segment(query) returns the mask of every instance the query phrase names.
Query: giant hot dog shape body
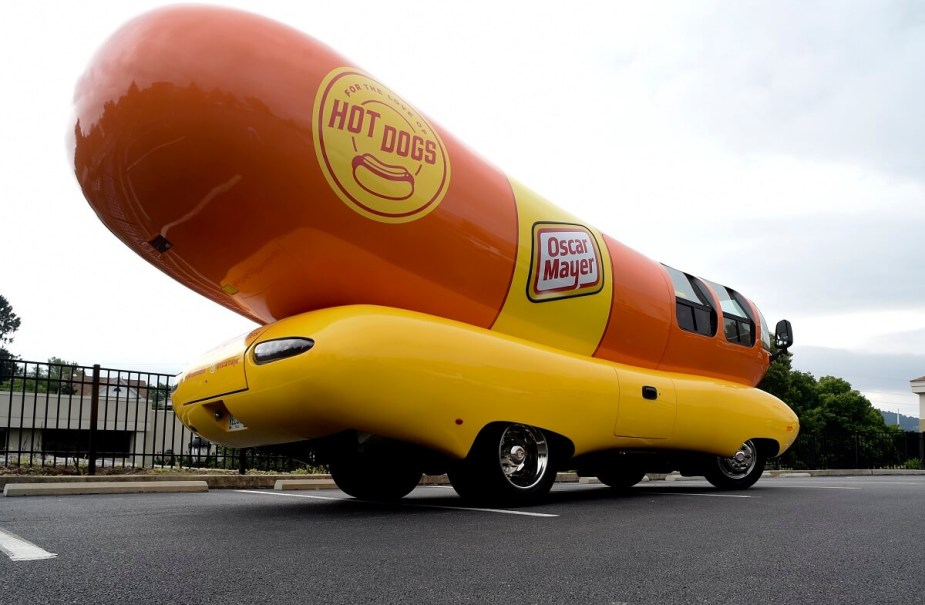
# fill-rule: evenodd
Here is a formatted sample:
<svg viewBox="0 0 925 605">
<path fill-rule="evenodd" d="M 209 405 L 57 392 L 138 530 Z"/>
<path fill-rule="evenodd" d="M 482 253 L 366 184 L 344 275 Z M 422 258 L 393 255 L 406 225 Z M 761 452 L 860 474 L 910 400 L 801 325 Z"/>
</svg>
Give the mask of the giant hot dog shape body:
<svg viewBox="0 0 925 605">
<path fill-rule="evenodd" d="M 75 172 L 86 198 L 108 228 L 139 255 L 191 289 L 262 324 L 315 309 L 358 303 L 397 307 L 453 319 L 572 352 L 648 368 L 712 376 L 754 386 L 767 368 L 768 352 L 758 343 L 752 346 L 726 342 L 721 325 L 712 338 L 678 328 L 674 286 L 664 267 L 542 199 L 475 155 L 395 91 L 304 34 L 256 15 L 210 7 L 173 7 L 150 12 L 126 24 L 103 45 L 80 80 L 75 93 L 76 122 L 73 132 Z"/>
</svg>

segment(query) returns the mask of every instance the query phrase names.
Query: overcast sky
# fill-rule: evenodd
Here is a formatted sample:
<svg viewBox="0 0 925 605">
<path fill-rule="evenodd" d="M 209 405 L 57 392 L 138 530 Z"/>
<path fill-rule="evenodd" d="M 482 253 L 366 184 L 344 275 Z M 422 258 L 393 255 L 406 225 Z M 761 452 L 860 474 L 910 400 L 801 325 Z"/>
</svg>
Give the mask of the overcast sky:
<svg viewBox="0 0 925 605">
<path fill-rule="evenodd" d="M 794 368 L 844 377 L 882 409 L 919 414 L 908 380 L 925 374 L 925 88 L 925 2 L 850 1 L 684 2 L 392 2 L 353 0 L 349 2 L 221 2 L 278 19 L 321 40 L 395 90 L 490 161 L 558 205 L 654 259 L 732 287 L 754 300 L 772 324 L 784 316 L 795 324 Z M 186 290 L 133 254 L 105 229 L 82 197 L 64 149 L 74 85 L 96 48 L 124 22 L 164 1 L 5 2 L 0 9 L 2 140 L 0 147 L 0 290 L 23 321 L 10 350 L 25 359 L 44 360 L 53 355 L 80 363 L 173 373 L 214 345 L 253 327 L 252 323 Z"/>
</svg>

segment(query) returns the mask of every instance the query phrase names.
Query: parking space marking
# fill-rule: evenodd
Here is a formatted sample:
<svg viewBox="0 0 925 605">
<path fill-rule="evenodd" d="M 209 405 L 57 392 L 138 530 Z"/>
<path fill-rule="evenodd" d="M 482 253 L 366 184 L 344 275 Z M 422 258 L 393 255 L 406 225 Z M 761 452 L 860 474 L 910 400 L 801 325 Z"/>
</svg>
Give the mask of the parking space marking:
<svg viewBox="0 0 925 605">
<path fill-rule="evenodd" d="M 861 490 L 864 489 L 860 487 L 838 486 L 828 486 L 806 485 L 798 485 L 788 484 L 780 487 L 791 488 L 820 489 L 845 490 Z"/>
<path fill-rule="evenodd" d="M 504 514 L 543 518 L 555 518 L 560 516 L 556 514 L 541 513 L 504 509 L 481 508 L 475 507 L 459 507 L 436 505 L 427 505 L 408 502 L 409 503 L 400 502 L 399 504 L 406 506 L 441 509 L 493 513 Z"/>
<path fill-rule="evenodd" d="M 398 501 L 389 503 L 399 506 L 437 509 L 504 514 L 544 518 L 555 518 L 560 515 L 553 514 L 514 510 L 470 507 L 459 507 L 439 505 L 424 504 L 407 501 Z M 360 504 L 376 504 L 378 503 L 349 498 L 343 498 L 302 494 L 280 493 L 270 492 L 255 490 L 234 490 L 240 493 L 258 494 L 265 495 L 303 498 L 321 500 L 352 502 Z"/>
<path fill-rule="evenodd" d="M 301 494 L 297 494 L 282 492 L 269 492 L 257 490 L 233 490 L 239 493 L 258 494 L 285 497 L 291 497 L 309 499 L 333 501 L 346 501 L 350 499 L 344 498 Z"/>
<path fill-rule="evenodd" d="M 756 497 L 751 495 L 729 494 L 701 493 L 691 492 L 671 492 L 655 491 L 643 488 L 637 492 L 641 494 L 644 493 L 648 494 L 669 495 L 696 496 L 705 497 L 728 498 L 752 498 Z"/>
<path fill-rule="evenodd" d="M 57 557 L 57 553 L 51 553 L 20 537 L 4 530 L 0 528 L 0 550 L 9 557 L 12 561 L 24 561 L 48 559 Z"/>
</svg>

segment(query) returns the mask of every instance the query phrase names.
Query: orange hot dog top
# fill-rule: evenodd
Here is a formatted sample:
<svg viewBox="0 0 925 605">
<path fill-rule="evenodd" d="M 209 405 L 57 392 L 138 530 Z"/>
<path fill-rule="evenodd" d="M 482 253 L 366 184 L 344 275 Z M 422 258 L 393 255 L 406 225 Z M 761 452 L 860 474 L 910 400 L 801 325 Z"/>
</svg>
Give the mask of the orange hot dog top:
<svg viewBox="0 0 925 605">
<path fill-rule="evenodd" d="M 681 332 L 676 326 L 673 289 L 664 268 L 540 198 L 489 165 L 393 91 L 313 39 L 287 26 L 247 13 L 211 7 L 170 7 L 145 14 L 122 27 L 101 47 L 76 87 L 73 138 L 75 173 L 89 203 L 111 231 L 137 253 L 175 279 L 212 300 L 262 324 L 318 308 L 359 303 L 398 307 L 446 317 L 568 350 L 634 365 L 710 375 L 755 385 L 767 367 L 767 353 L 759 347 L 731 346 L 719 334 L 713 338 Z"/>
</svg>

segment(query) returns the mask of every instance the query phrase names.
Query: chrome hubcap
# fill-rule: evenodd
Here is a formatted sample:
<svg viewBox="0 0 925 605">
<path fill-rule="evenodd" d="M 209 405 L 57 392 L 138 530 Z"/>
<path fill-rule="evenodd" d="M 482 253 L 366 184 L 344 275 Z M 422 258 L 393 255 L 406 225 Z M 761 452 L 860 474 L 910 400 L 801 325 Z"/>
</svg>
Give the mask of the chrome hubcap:
<svg viewBox="0 0 925 605">
<path fill-rule="evenodd" d="M 546 473 L 549 457 L 549 451 L 548 444 L 542 431 L 526 425 L 511 425 L 505 429 L 500 438 L 499 445 L 499 462 L 505 478 L 514 487 L 520 489 L 529 489 L 540 483 Z"/>
<path fill-rule="evenodd" d="M 720 471 L 726 476 L 731 479 L 742 479 L 748 476 L 754 469 L 757 463 L 757 454 L 754 444 L 750 441 L 746 441 L 733 456 L 726 458 L 718 458 L 717 461 Z"/>
<path fill-rule="evenodd" d="M 510 452 L 510 457 L 511 461 L 518 464 L 522 464 L 526 458 L 526 451 L 522 446 L 517 445 L 512 448 Z"/>
</svg>

